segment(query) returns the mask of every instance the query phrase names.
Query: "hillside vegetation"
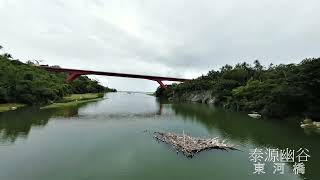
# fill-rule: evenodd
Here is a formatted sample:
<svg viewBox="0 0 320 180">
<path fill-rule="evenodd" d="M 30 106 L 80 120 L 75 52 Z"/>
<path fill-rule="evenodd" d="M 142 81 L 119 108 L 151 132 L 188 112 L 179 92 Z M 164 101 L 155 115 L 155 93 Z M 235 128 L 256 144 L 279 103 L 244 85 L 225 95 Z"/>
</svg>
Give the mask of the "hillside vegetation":
<svg viewBox="0 0 320 180">
<path fill-rule="evenodd" d="M 81 76 L 69 84 L 64 83 L 67 74 L 63 73 L 52 73 L 44 70 L 36 66 L 32 62 L 24 63 L 18 60 L 13 60 L 10 54 L 4 54 L 0 56 L 0 103 L 20 103 L 32 105 L 41 105 L 50 103 L 62 100 L 63 97 L 71 94 L 88 93 L 97 93 L 109 91 L 115 91 L 114 89 L 110 89 L 103 86 L 99 84 L 99 82 L 92 80 L 85 76 Z"/>
<path fill-rule="evenodd" d="M 220 105 L 226 108 L 245 111 L 257 111 L 265 115 L 274 117 L 295 116 L 303 116 L 320 119 L 320 58 L 316 59 L 306 59 L 298 64 L 281 64 L 275 66 L 271 64 L 268 68 L 264 67 L 256 60 L 253 65 L 246 63 L 240 63 L 234 66 L 226 65 L 217 71 L 211 70 L 205 75 L 178 85 L 174 84 L 166 90 L 158 88 L 156 94 L 158 96 L 163 96 L 175 99 L 179 99 L 183 94 L 193 92 L 210 91 L 215 98 L 215 104 Z"/>
</svg>

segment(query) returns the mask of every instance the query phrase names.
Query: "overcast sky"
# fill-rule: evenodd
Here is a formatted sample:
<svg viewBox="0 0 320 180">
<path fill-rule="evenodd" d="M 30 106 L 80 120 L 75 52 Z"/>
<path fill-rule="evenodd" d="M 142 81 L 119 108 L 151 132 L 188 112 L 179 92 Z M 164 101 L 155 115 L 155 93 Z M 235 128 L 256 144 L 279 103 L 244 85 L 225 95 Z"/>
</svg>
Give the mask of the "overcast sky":
<svg viewBox="0 0 320 180">
<path fill-rule="evenodd" d="M 265 65 L 284 63 L 298 62 L 304 58 L 320 56 L 320 0 L 192 0 L 27 0 L 0 0 L 0 45 L 15 58 L 25 61 L 31 59 L 43 60 L 42 64 L 59 65 L 63 67 L 129 73 L 194 78 L 212 69 L 218 69 L 225 64 L 234 64 L 241 61 L 253 62 L 257 58 Z M 152 81 L 105 77 L 91 76 L 106 85 L 122 90 L 147 91 L 154 91 L 158 84 Z"/>
</svg>

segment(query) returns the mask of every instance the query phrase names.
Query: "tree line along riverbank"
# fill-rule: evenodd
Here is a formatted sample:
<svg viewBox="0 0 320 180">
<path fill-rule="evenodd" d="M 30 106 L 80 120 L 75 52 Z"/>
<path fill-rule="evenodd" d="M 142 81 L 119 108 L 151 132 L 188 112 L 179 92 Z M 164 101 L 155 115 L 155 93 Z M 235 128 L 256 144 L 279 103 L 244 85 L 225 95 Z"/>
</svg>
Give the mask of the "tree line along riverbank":
<svg viewBox="0 0 320 180">
<path fill-rule="evenodd" d="M 311 118 L 316 120 L 320 118 L 320 58 L 303 59 L 299 64 L 285 64 L 275 65 L 271 64 L 267 67 L 262 66 L 258 60 L 254 61 L 253 65 L 249 64 L 245 62 L 234 65 L 236 66 L 226 65 L 217 70 L 211 70 L 208 73 L 197 78 L 180 84 L 172 84 L 166 89 L 158 88 L 155 94 L 159 97 L 163 97 L 177 101 L 194 101 L 204 103 L 210 103 L 230 109 L 242 111 L 255 111 L 270 117 L 278 117 L 299 116 Z"/>
<path fill-rule="evenodd" d="M 29 61 L 25 63 L 11 57 L 8 53 L 0 55 L 0 111 L 13 110 L 18 107 L 29 105 L 43 106 L 57 102 L 62 102 L 67 100 L 63 97 L 76 97 L 69 95 L 76 94 L 81 94 L 92 93 L 97 94 L 97 97 L 91 96 L 89 99 L 88 95 L 81 95 L 87 97 L 86 101 L 91 98 L 94 99 L 98 97 L 100 93 L 117 91 L 100 85 L 98 81 L 90 79 L 86 76 L 79 77 L 72 82 L 67 84 L 64 82 L 67 75 L 66 73 L 55 73 L 49 72 L 37 67 L 33 62 Z"/>
</svg>

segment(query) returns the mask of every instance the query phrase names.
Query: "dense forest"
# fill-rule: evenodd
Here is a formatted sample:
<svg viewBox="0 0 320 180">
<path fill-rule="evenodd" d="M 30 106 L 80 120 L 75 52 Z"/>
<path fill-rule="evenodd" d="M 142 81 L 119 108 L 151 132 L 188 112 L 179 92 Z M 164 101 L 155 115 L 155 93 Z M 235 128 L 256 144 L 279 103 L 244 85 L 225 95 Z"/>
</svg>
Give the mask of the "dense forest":
<svg viewBox="0 0 320 180">
<path fill-rule="evenodd" d="M 11 103 L 13 102 L 18 103 L 22 103 L 32 105 L 39 105 L 46 104 L 61 100 L 64 96 L 75 93 L 75 94 L 82 93 L 95 93 L 111 91 L 115 91 L 115 89 L 110 89 L 99 84 L 99 82 L 95 80 L 92 80 L 85 76 L 81 76 L 69 84 L 64 83 L 67 74 L 61 73 L 54 73 L 46 71 L 38 67 L 30 61 L 24 63 L 18 60 L 13 59 L 11 55 L 7 53 L 0 55 L 0 103 Z"/>
<path fill-rule="evenodd" d="M 178 97 L 187 92 L 211 91 L 215 99 L 215 104 L 231 109 L 245 111 L 256 111 L 264 115 L 272 117 L 301 116 L 320 119 L 320 58 L 304 60 L 298 64 L 289 64 L 271 65 L 268 67 L 263 67 L 257 59 L 253 65 L 246 63 L 240 63 L 234 66 L 226 65 L 219 70 L 210 70 L 207 74 L 192 80 L 179 84 L 173 84 L 166 90 L 158 88 L 156 94 L 158 96 L 164 96 L 172 98 Z"/>
</svg>

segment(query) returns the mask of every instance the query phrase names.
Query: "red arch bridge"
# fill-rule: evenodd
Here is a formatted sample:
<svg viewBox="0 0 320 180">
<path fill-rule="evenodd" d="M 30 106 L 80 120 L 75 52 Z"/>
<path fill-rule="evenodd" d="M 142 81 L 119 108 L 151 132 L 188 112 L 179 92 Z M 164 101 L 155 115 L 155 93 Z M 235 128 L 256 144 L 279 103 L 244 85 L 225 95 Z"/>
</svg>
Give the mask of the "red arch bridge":
<svg viewBox="0 0 320 180">
<path fill-rule="evenodd" d="M 144 75 L 132 74 L 122 73 L 108 72 L 96 71 L 86 70 L 72 69 L 56 67 L 51 67 L 47 65 L 41 65 L 38 67 L 40 67 L 48 71 L 55 72 L 61 72 L 68 73 L 68 75 L 65 81 L 66 82 L 68 83 L 71 82 L 78 77 L 82 75 L 101 75 L 105 76 L 124 77 L 128 78 L 145 79 L 155 81 L 159 83 L 162 88 L 166 88 L 166 85 L 161 81 L 172 81 L 183 82 L 189 80 L 189 79 L 178 78 L 170 77 L 154 76 Z"/>
</svg>

